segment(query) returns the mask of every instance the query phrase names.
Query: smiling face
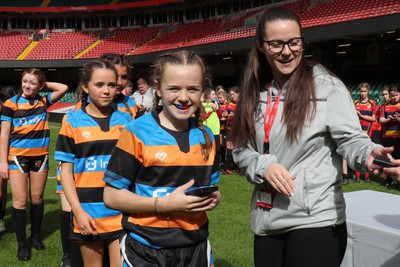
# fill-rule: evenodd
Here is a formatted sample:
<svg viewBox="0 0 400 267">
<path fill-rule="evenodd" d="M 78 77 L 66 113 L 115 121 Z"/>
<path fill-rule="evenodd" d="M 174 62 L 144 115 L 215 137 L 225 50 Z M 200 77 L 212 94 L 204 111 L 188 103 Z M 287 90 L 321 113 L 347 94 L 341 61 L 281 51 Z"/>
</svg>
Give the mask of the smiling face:
<svg viewBox="0 0 400 267">
<path fill-rule="evenodd" d="M 109 106 L 114 97 L 115 97 L 117 88 L 115 72 L 109 69 L 95 69 L 92 74 L 90 81 L 86 84 L 82 85 L 83 90 L 88 94 L 90 98 L 90 102 L 88 108 L 90 104 L 90 109 L 96 110 L 101 112 L 109 109 Z M 95 115 L 94 113 L 90 115 Z"/>
<path fill-rule="evenodd" d="M 282 51 L 279 53 L 272 53 L 267 42 L 263 42 L 261 49 L 266 56 L 268 62 L 271 67 L 275 79 L 281 87 L 283 86 L 300 63 L 302 56 L 302 49 L 295 52 L 291 51 L 291 50 L 287 44 L 284 45 Z M 286 42 L 295 38 L 301 37 L 301 31 L 299 26 L 296 21 L 292 20 L 276 20 L 274 21 L 266 22 L 265 27 L 264 36 L 264 40 L 271 41 L 273 40 Z"/>
<path fill-rule="evenodd" d="M 22 96 L 26 98 L 35 98 L 40 89 L 43 87 L 43 84 L 41 84 L 36 75 L 28 73 L 27 73 L 22 77 L 21 84 L 22 92 Z"/>
<path fill-rule="evenodd" d="M 161 124 L 165 127 L 172 130 L 182 131 L 188 128 L 189 124 L 188 120 L 195 112 L 199 108 L 203 81 L 202 68 L 198 65 L 176 65 L 166 64 L 161 78 L 160 82 L 156 84 L 157 88 L 156 92 L 161 99 L 163 110 L 159 115 Z"/>
</svg>

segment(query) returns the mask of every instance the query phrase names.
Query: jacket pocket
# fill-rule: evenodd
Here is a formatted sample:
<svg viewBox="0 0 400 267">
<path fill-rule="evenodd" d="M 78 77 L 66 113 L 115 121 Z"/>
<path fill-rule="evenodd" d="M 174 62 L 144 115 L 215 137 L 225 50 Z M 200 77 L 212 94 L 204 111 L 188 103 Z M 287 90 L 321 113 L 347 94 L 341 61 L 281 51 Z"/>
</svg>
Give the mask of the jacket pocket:
<svg viewBox="0 0 400 267">
<path fill-rule="evenodd" d="M 307 178 L 310 174 L 310 170 L 309 168 L 305 168 L 300 171 L 300 175 L 297 175 L 296 179 L 298 184 L 297 185 L 298 188 L 300 193 L 297 200 L 298 202 L 298 206 L 300 210 L 300 212 L 303 212 L 303 214 L 308 216 L 312 215 L 311 212 L 311 208 L 309 196 L 310 191 L 309 184 L 307 180 L 309 178 Z"/>
</svg>

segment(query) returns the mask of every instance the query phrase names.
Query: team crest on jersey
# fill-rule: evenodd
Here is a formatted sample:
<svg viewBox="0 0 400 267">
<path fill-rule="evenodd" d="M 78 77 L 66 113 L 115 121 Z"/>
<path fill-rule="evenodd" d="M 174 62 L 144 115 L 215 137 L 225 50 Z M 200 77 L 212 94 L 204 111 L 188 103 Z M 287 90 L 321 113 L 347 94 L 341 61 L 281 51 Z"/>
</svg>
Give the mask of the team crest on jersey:
<svg viewBox="0 0 400 267">
<path fill-rule="evenodd" d="M 157 152 L 155 155 L 155 157 L 157 160 L 161 162 L 165 162 L 167 159 L 167 155 L 168 157 L 167 153 L 163 152 Z"/>
<path fill-rule="evenodd" d="M 92 132 L 87 131 L 83 131 L 85 132 L 82 132 L 82 137 L 86 139 L 88 139 L 90 137 L 91 133 Z"/>
<path fill-rule="evenodd" d="M 42 165 L 42 161 L 41 160 L 37 160 L 34 162 L 34 166 L 36 167 L 40 167 Z"/>
</svg>

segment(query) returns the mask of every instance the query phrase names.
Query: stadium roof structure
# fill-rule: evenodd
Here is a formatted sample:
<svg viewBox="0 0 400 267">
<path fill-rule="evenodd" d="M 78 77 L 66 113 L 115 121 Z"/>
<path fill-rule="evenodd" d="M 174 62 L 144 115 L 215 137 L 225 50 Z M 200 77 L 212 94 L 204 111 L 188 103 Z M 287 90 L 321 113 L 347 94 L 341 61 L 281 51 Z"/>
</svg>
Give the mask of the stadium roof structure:
<svg viewBox="0 0 400 267">
<path fill-rule="evenodd" d="M 180 0 L 153 0 L 131 1 L 115 1 L 105 0 L 87 1 L 78 1 L 74 0 L 66 1 L 62 0 L 44 1 L 40 0 L 33 1 L 27 0 L 25 1 L 5 0 L 0 2 L 0 12 L 21 13 L 56 13 L 89 12 L 94 12 L 108 10 L 116 10 L 137 8 L 146 7 L 153 7 L 167 4 L 183 2 Z"/>
</svg>

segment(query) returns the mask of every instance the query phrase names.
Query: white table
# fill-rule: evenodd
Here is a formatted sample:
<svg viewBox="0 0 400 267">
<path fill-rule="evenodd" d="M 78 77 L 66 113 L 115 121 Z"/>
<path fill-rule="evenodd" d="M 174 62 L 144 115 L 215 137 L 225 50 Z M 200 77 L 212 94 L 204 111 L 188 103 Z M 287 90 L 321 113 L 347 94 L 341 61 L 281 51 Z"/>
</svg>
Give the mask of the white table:
<svg viewBox="0 0 400 267">
<path fill-rule="evenodd" d="M 400 267 L 400 195 L 391 194 L 369 190 L 345 193 L 348 235 L 348 242 L 345 257 L 340 267 Z"/>
</svg>

